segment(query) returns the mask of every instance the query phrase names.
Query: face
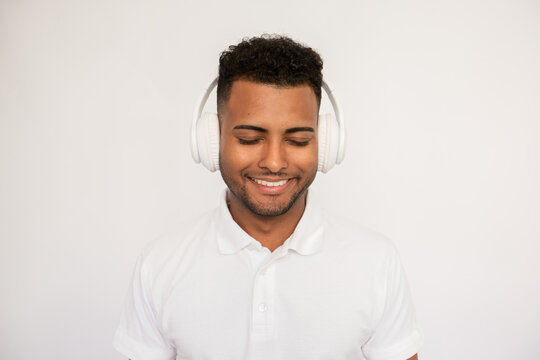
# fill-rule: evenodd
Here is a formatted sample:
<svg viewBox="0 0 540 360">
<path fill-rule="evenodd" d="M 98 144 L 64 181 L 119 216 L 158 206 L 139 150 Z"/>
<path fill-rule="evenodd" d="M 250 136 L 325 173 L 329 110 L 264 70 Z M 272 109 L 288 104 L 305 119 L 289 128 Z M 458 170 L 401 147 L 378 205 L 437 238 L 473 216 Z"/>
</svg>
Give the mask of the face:
<svg viewBox="0 0 540 360">
<path fill-rule="evenodd" d="M 316 176 L 318 157 L 317 124 L 318 118 L 318 106 L 315 94 L 310 86 L 304 85 L 293 87 L 279 87 L 242 80 L 238 80 L 233 83 L 229 99 L 220 109 L 220 170 L 223 178 L 234 198 L 229 200 L 238 202 L 253 213 L 262 216 L 276 216 L 284 214 L 296 204 L 305 199 L 306 191 Z"/>
</svg>

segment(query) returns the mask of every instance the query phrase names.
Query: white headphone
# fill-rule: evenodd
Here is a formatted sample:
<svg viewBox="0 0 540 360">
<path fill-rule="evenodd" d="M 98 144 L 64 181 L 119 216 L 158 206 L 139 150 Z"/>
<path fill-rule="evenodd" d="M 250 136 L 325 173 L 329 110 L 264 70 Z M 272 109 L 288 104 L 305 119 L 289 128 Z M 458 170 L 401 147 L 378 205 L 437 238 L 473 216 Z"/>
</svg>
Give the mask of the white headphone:
<svg viewBox="0 0 540 360">
<path fill-rule="evenodd" d="M 193 116 L 191 130 L 191 151 L 193 159 L 196 163 L 200 163 L 212 172 L 219 170 L 219 141 L 220 135 L 219 122 L 217 114 L 208 112 L 202 113 L 208 99 L 213 89 L 217 86 L 218 78 L 215 78 L 201 96 L 194 111 Z M 331 114 L 319 114 L 318 125 L 318 151 L 319 155 L 318 164 L 318 170 L 324 173 L 328 172 L 335 164 L 340 164 L 344 158 L 345 152 L 345 132 L 343 116 L 340 112 L 337 101 L 328 85 L 323 81 L 322 86 L 328 97 L 332 105 L 335 117 Z"/>
</svg>

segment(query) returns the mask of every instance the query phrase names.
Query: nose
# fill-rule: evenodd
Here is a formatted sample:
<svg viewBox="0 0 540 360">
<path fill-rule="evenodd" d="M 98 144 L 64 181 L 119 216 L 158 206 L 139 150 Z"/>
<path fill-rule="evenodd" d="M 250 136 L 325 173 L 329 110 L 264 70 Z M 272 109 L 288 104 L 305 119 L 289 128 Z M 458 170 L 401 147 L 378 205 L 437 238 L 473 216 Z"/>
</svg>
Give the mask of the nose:
<svg viewBox="0 0 540 360">
<path fill-rule="evenodd" d="M 283 143 L 279 140 L 276 139 L 275 141 L 268 141 L 265 145 L 262 150 L 263 151 L 262 156 L 259 162 L 259 167 L 267 169 L 273 173 L 277 173 L 287 168 L 288 166 L 286 150 Z"/>
</svg>

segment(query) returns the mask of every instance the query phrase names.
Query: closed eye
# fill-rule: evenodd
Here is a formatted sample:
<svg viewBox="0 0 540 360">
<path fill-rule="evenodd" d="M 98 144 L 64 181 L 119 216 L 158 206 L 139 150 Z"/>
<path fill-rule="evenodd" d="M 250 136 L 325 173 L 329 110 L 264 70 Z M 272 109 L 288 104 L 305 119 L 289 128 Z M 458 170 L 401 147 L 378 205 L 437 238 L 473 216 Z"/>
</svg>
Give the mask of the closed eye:
<svg viewBox="0 0 540 360">
<path fill-rule="evenodd" d="M 295 146 L 307 146 L 309 144 L 310 140 L 302 141 L 293 140 L 289 139 L 288 142 Z"/>
<path fill-rule="evenodd" d="M 237 138 L 240 144 L 247 145 L 252 145 L 256 144 L 261 140 L 259 139 L 255 139 L 249 140 L 247 139 Z"/>
</svg>

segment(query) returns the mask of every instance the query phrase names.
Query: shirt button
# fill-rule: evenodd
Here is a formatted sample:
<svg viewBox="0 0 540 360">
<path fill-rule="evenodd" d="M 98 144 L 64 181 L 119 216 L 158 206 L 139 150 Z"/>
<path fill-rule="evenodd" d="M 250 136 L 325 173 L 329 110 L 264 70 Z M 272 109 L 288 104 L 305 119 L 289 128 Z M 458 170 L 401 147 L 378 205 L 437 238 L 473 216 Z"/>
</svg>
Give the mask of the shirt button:
<svg viewBox="0 0 540 360">
<path fill-rule="evenodd" d="M 259 312 L 263 312 L 267 311 L 268 307 L 265 303 L 260 303 L 258 306 L 258 308 Z"/>
</svg>

